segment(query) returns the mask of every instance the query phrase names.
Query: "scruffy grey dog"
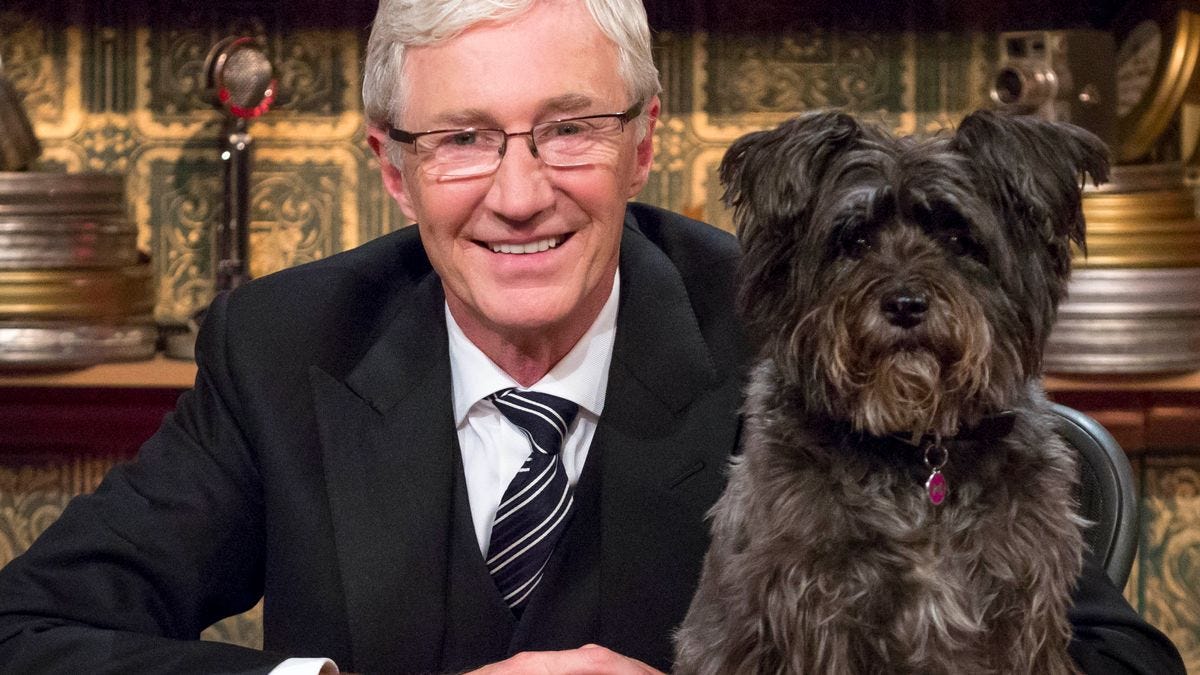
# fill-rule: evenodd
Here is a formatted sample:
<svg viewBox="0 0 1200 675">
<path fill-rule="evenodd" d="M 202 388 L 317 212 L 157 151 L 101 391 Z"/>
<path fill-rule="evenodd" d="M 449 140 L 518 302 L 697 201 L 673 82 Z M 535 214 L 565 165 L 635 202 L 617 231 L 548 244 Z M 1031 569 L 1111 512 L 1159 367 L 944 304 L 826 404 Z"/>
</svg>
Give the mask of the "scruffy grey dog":
<svg viewBox="0 0 1200 675">
<path fill-rule="evenodd" d="M 1084 245 L 1081 181 L 1107 179 L 1108 151 L 1095 136 L 1077 127 L 979 111 L 965 119 L 954 134 L 927 139 L 897 138 L 840 113 L 809 114 L 736 141 L 719 170 L 745 252 L 739 306 L 760 354 L 748 387 L 742 455 L 732 466 L 729 487 L 712 511 L 712 541 L 692 606 L 676 637 L 676 673 L 774 673 L 1051 674 L 1076 672 L 1067 654 L 1069 594 L 1082 563 L 1081 521 L 1071 492 L 1077 480 L 1074 455 L 1052 430 L 1052 418 L 1040 382 L 1042 352 L 1070 271 L 1070 242 Z"/>
</svg>

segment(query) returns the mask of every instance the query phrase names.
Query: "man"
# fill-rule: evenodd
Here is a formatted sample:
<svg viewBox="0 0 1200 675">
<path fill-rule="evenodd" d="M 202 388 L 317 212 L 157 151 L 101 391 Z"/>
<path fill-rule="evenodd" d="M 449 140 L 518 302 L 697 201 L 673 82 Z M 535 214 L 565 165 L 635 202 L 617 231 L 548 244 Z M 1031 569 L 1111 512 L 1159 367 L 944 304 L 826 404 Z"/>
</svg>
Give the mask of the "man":
<svg viewBox="0 0 1200 675">
<path fill-rule="evenodd" d="M 670 631 L 685 614 L 708 537 L 702 517 L 722 489 L 724 465 L 737 444 L 739 387 L 747 356 L 731 304 L 736 247 L 729 235 L 656 209 L 625 203 L 644 186 L 652 160 L 651 133 L 660 108 L 644 10 L 636 0 L 536 0 L 506 11 L 484 3 L 385 2 L 381 5 L 369 46 L 364 91 L 371 146 L 380 158 L 384 184 L 416 226 L 338 256 L 259 280 L 213 302 L 198 345 L 198 381 L 132 465 L 114 470 L 94 496 L 79 499 L 31 550 L 0 574 L 0 661 L 14 672 L 266 672 L 277 666 L 335 673 L 332 663 L 287 658 L 325 656 L 347 671 L 445 672 L 484 666 L 484 672 L 648 672 L 671 665 Z M 1077 611 L 1080 658 L 1114 673 L 1128 653 L 1153 670 L 1173 652 L 1096 574 L 1088 575 Z M 533 574 L 511 589 L 501 582 L 504 552 L 527 545 L 502 543 L 513 489 L 545 455 L 558 499 L 549 552 L 532 565 Z M 264 652 L 191 640 L 209 623 L 253 605 L 264 594 Z M 539 435 L 507 416 L 513 387 L 524 409 L 558 421 L 558 452 L 539 452 Z"/>
</svg>

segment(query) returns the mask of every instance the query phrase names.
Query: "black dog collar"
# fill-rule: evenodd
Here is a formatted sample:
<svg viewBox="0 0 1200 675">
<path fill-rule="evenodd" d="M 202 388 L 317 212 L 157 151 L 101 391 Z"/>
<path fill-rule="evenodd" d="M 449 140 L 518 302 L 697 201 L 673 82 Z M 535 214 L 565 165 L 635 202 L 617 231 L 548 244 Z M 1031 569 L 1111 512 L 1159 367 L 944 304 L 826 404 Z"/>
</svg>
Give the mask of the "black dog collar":
<svg viewBox="0 0 1200 675">
<path fill-rule="evenodd" d="M 950 443 L 987 441 L 1002 438 L 1012 431 L 1016 417 L 1014 411 L 1009 410 L 981 418 L 977 423 L 961 430 L 952 437 L 944 438 L 927 434 L 923 436 L 895 434 L 892 437 L 910 446 L 921 449 L 923 462 L 930 473 L 925 482 L 925 489 L 931 503 L 936 506 L 941 506 L 949 492 L 949 485 L 941 470 L 949 460 Z"/>
</svg>

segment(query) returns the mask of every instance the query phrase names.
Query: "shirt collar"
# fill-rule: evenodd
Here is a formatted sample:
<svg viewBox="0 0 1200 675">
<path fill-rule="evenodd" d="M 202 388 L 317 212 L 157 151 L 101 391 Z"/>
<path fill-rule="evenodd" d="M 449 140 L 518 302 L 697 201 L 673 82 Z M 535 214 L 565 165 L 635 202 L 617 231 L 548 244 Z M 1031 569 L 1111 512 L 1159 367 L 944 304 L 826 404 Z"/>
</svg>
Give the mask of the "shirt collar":
<svg viewBox="0 0 1200 675">
<path fill-rule="evenodd" d="M 582 410 L 598 417 L 603 408 L 615 336 L 620 280 L 618 270 L 609 296 L 594 322 L 569 352 L 542 378 L 528 389 L 560 396 L 578 404 Z M 448 334 L 454 411 L 456 427 L 462 427 L 471 408 L 487 396 L 499 390 L 519 385 L 467 338 L 445 305 L 444 310 Z"/>
</svg>

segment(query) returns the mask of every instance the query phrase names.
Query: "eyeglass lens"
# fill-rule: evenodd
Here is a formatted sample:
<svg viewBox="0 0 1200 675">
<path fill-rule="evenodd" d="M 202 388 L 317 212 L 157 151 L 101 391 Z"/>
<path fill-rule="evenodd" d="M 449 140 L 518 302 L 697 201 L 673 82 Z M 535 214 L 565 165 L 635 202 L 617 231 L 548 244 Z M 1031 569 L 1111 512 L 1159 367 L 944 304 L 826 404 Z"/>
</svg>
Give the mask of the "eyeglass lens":
<svg viewBox="0 0 1200 675">
<path fill-rule="evenodd" d="M 496 170 L 502 160 L 502 153 L 507 151 L 506 137 L 531 136 L 537 156 L 547 165 L 553 167 L 569 167 L 596 164 L 605 165 L 614 163 L 619 153 L 618 138 L 625 124 L 616 116 L 606 115 L 571 120 L 547 122 L 536 125 L 528 132 L 508 134 L 500 130 L 482 129 L 457 130 L 423 135 L 416 140 L 417 149 L 422 156 L 422 169 L 430 175 L 449 177 L 467 177 L 487 174 Z"/>
</svg>

